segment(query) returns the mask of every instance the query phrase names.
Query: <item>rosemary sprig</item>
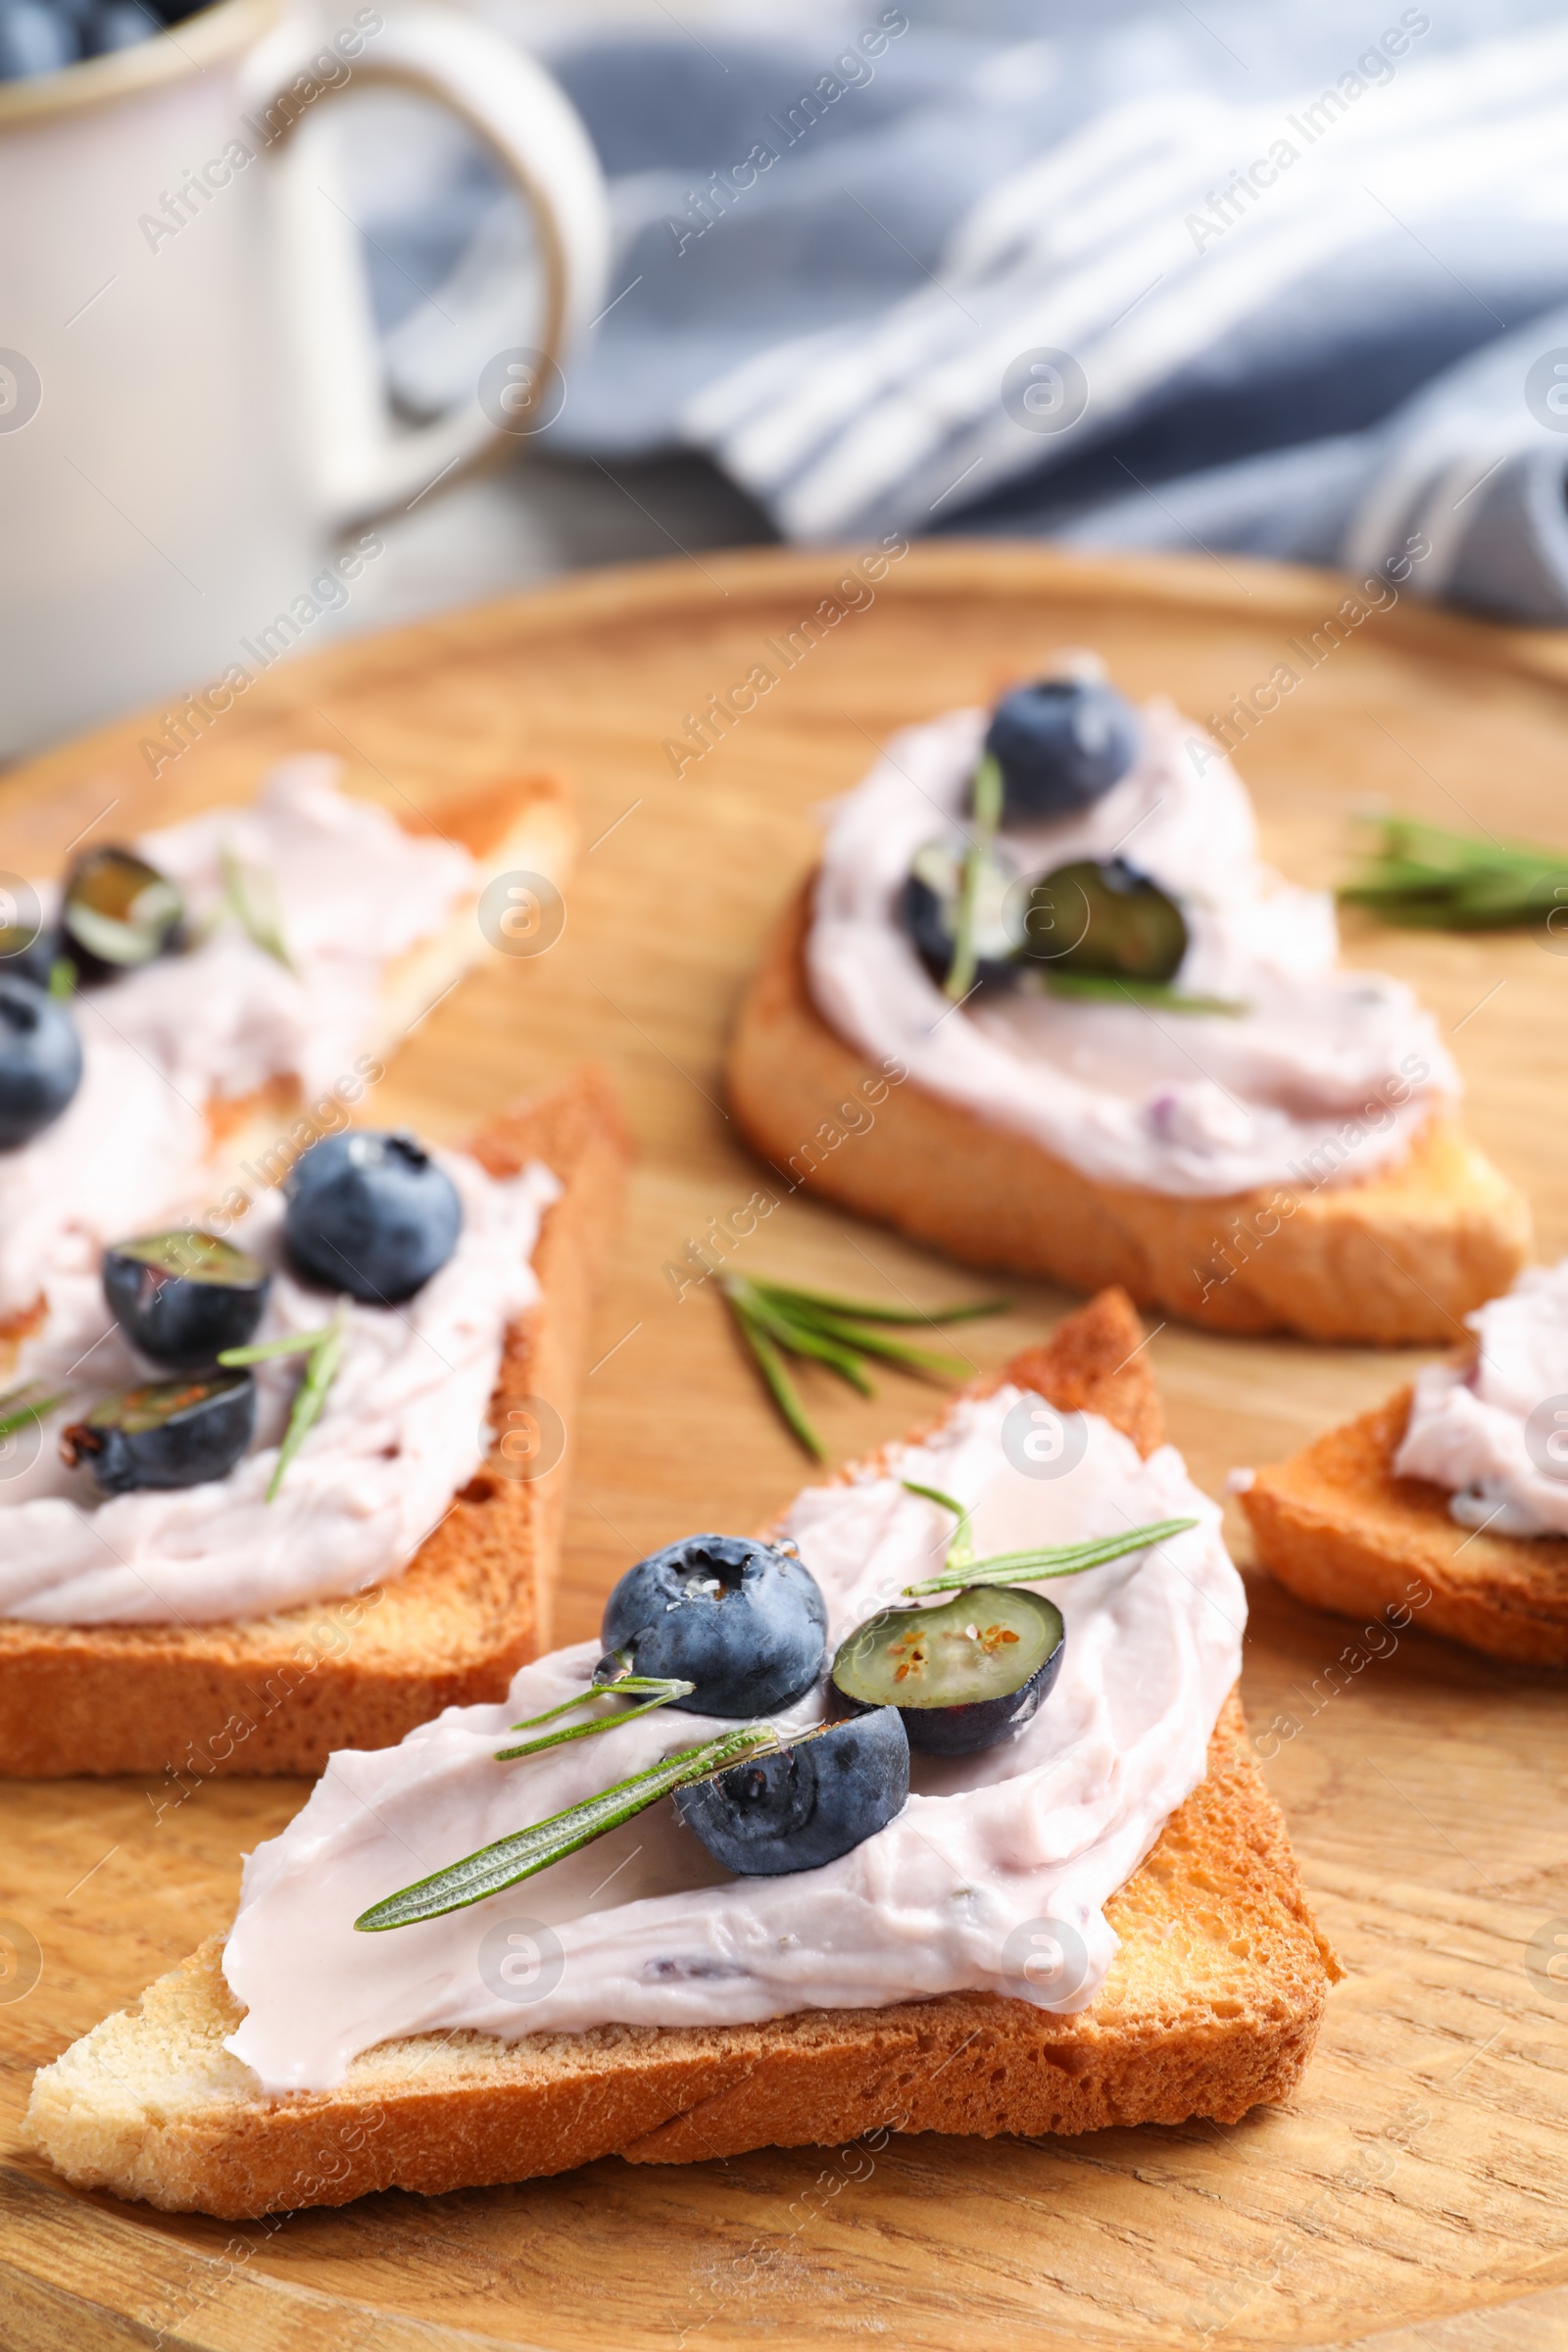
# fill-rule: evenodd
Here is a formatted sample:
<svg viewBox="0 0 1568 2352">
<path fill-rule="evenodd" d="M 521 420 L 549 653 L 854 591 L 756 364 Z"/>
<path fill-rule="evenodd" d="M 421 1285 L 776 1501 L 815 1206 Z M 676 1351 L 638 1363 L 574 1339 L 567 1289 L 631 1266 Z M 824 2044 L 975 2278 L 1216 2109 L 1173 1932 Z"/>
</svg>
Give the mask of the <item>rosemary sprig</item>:
<svg viewBox="0 0 1568 2352">
<path fill-rule="evenodd" d="M 973 828 L 964 859 L 956 915 L 954 950 L 944 992 L 954 1004 L 961 1002 L 973 989 L 978 960 L 974 937 L 981 878 L 999 830 L 1003 805 L 1003 780 L 999 762 L 988 754 L 979 760 L 973 779 Z"/>
<path fill-rule="evenodd" d="M 268 867 L 244 867 L 231 846 L 224 844 L 219 854 L 225 905 L 255 945 L 291 972 L 297 969 L 283 940 L 275 878 Z"/>
<path fill-rule="evenodd" d="M 809 1290 L 770 1282 L 763 1286 L 777 1300 L 824 1310 L 833 1315 L 850 1318 L 858 1323 L 898 1325 L 946 1324 L 975 1319 L 1007 1310 L 1007 1300 L 985 1300 L 955 1305 L 940 1309 L 897 1308 L 856 1300 L 851 1300 Z"/>
<path fill-rule="evenodd" d="M 1042 974 L 1044 989 L 1053 997 L 1067 1001 L 1120 1002 L 1191 1015 L 1244 1017 L 1250 1008 L 1245 1002 L 1183 992 L 1166 983 L 1149 982 L 1107 974 L 1062 972 Z"/>
<path fill-rule="evenodd" d="M 1568 910 L 1568 852 L 1462 834 L 1400 816 L 1371 820 L 1378 835 L 1359 875 L 1338 892 L 1342 903 L 1362 906 L 1392 923 L 1403 926 L 1465 931 L 1520 927 L 1545 920 L 1558 906 Z"/>
<path fill-rule="evenodd" d="M 340 1366 L 346 1333 L 340 1315 L 318 1330 L 224 1350 L 219 1356 L 218 1363 L 224 1368 L 240 1367 L 292 1354 L 309 1354 L 304 1378 L 294 1396 L 289 1420 L 265 1498 L 270 1503 L 275 1499 L 286 1471 L 323 1408 L 328 1392 Z"/>
<path fill-rule="evenodd" d="M 825 1446 L 807 1415 L 784 1359 L 786 1353 L 823 1363 L 864 1396 L 874 1393 L 862 1359 L 879 1358 L 931 1377 L 960 1379 L 969 1367 L 957 1358 L 911 1346 L 889 1329 L 923 1323 L 945 1324 L 1007 1310 L 1007 1300 L 988 1300 L 927 1311 L 884 1308 L 739 1274 L 720 1274 L 718 1284 L 783 1419 L 804 1448 L 817 1460 L 828 1459 Z"/>
<path fill-rule="evenodd" d="M 551 1733 L 545 1737 L 496 1752 L 496 1761 L 517 1760 L 566 1742 L 611 1731 L 689 1694 L 696 1687 L 690 1681 L 623 1675 L 612 1681 L 595 1679 L 583 1692 L 540 1714 L 513 1725 L 512 1730 L 529 1730 L 554 1722 L 604 1695 L 642 1697 L 643 1704 Z"/>
<path fill-rule="evenodd" d="M 1116 1535 L 1066 1545 L 1031 1549 L 978 1559 L 974 1556 L 970 1516 L 964 1505 L 938 1490 L 904 1481 L 905 1488 L 955 1512 L 958 1522 L 940 1575 L 903 1587 L 904 1595 L 914 1596 L 959 1588 L 978 1582 L 997 1585 L 1037 1582 L 1083 1572 L 1195 1527 L 1200 1523 L 1191 1517 L 1153 1523 Z"/>
<path fill-rule="evenodd" d="M 29 1393 L 39 1388 L 41 1382 L 32 1378 L 0 1395 L 0 1439 L 9 1437 L 30 1421 L 39 1420 L 66 1400 L 68 1393 L 64 1391 L 41 1397 L 30 1396 Z"/>
<path fill-rule="evenodd" d="M 541 1823 L 497 1841 L 368 1908 L 353 1924 L 361 1932 L 380 1932 L 408 1925 L 471 1905 L 532 1877 L 627 1821 L 673 1790 L 711 1776 L 748 1757 L 780 1746 L 777 1736 L 766 1726 L 738 1727 L 693 1748 L 685 1749 Z"/>
<path fill-rule="evenodd" d="M 906 1491 L 922 1498 L 934 1501 L 956 1514 L 956 1526 L 945 1557 L 945 1570 L 971 1566 L 974 1559 L 971 1519 L 968 1507 L 942 1491 L 910 1480 L 905 1480 L 900 1483 Z"/>
</svg>

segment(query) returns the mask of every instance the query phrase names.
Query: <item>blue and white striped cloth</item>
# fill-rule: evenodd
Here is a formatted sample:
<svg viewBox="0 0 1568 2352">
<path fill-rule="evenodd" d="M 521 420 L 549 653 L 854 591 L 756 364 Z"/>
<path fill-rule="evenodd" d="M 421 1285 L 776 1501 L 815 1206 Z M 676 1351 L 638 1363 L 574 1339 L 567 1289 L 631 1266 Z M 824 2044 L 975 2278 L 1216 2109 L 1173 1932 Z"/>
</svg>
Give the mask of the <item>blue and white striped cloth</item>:
<svg viewBox="0 0 1568 2352">
<path fill-rule="evenodd" d="M 1078 9 L 1009 0 L 865 2 L 859 13 L 792 21 L 788 36 L 713 25 L 557 41 L 548 56 L 584 116 L 610 177 L 616 229 L 612 305 L 572 375 L 554 442 L 603 459 L 682 446 L 707 450 L 791 540 L 844 539 L 891 529 L 1046 534 L 1092 546 L 1235 549 L 1370 567 L 1423 533 L 1433 549 L 1410 585 L 1486 611 L 1555 623 L 1568 615 L 1568 31 L 1558 0 L 1234 0 Z M 471 167 L 443 186 L 388 193 L 374 233 L 424 282 L 470 265 L 493 200 Z M 376 289 L 394 378 L 422 406 L 472 365 L 389 270 Z"/>
</svg>

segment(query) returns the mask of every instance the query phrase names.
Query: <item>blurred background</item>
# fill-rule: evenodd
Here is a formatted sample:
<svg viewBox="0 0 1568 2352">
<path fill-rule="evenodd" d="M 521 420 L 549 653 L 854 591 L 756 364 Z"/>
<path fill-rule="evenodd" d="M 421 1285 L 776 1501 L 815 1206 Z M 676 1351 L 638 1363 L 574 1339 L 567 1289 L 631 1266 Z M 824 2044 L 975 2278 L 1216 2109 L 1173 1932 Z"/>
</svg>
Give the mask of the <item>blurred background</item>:
<svg viewBox="0 0 1568 2352">
<path fill-rule="evenodd" d="M 127 708 L 212 691 L 324 641 L 501 594 L 579 566 L 747 543 L 984 533 L 1337 564 L 1491 615 L 1557 626 L 1568 614 L 1568 17 L 1554 1 L 1109 0 L 875 0 L 595 5 L 235 0 L 182 14 L 178 0 L 0 0 L 0 755 L 11 759 Z"/>
</svg>

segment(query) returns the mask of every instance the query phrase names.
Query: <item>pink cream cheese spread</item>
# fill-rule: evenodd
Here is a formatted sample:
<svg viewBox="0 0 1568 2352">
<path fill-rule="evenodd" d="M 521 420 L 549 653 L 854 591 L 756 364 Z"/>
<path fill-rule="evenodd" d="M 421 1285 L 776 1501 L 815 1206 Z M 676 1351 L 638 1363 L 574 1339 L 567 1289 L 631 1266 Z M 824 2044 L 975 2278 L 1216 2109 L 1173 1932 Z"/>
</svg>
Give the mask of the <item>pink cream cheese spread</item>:
<svg viewBox="0 0 1568 2352">
<path fill-rule="evenodd" d="M 898 1483 L 930 1484 L 969 1504 L 981 1556 L 1190 1515 L 1199 1525 L 1153 1548 L 1046 1587 L 1066 1621 L 1064 1659 L 1054 1690 L 1032 1721 L 1004 1745 L 965 1759 L 913 1758 L 912 1795 L 897 1819 L 833 1864 L 776 1878 L 730 1878 L 679 1825 L 667 1800 L 526 1883 L 472 1907 L 389 1933 L 358 1934 L 351 1923 L 369 1903 L 714 1733 L 714 1721 L 668 1707 L 614 1732 L 505 1765 L 493 1759 L 509 1726 L 581 1690 L 600 1654 L 595 1642 L 558 1651 L 519 1671 L 506 1704 L 451 1709 L 385 1751 L 339 1751 L 291 1826 L 249 1857 L 223 1969 L 247 2015 L 226 2045 L 270 2093 L 332 2088 L 361 2052 L 399 2036 L 466 2030 L 504 2038 L 611 2025 L 670 2026 L 750 2023 L 813 2008 L 865 2007 L 973 1987 L 1074 2012 L 1094 2000 L 1116 1948 L 1103 1909 L 1205 1773 L 1208 1740 L 1240 1666 L 1246 1596 L 1220 1536 L 1220 1516 L 1168 1445 L 1148 1459 L 1098 1415 L 1062 1417 L 1082 1427 L 1083 1454 L 1059 1477 L 1028 1475 L 1005 1439 L 1009 1415 L 1042 1409 L 1007 1387 L 990 1398 L 964 1401 L 931 1441 L 893 1450 L 885 1472 L 805 1491 L 783 1521 L 828 1601 L 830 1651 L 857 1624 L 941 1562 L 952 1517 Z M 820 1690 L 775 1720 L 799 1728 L 822 1718 Z"/>
<path fill-rule="evenodd" d="M 300 1363 L 259 1365 L 258 1443 L 224 1479 L 172 1491 L 144 1489 L 92 1503 L 90 1479 L 60 1462 L 51 1420 L 32 1463 L 0 1489 L 0 1616 L 51 1624 L 194 1624 L 259 1616 L 314 1599 L 361 1590 L 401 1572 L 490 1449 L 489 1410 L 509 1323 L 539 1298 L 531 1261 L 541 1216 L 561 1188 L 542 1165 L 499 1182 L 463 1153 L 435 1154 L 460 1192 L 464 1223 L 453 1256 L 405 1306 L 380 1308 L 343 1299 L 344 1353 L 324 1405 L 270 1503 L 266 1497 Z M 23 1372 L 55 1385 L 90 1371 L 93 1389 L 105 1394 L 146 1377 L 106 1309 L 96 1268 L 61 1288 L 43 1334 L 24 1351 Z M 234 1243 L 274 1270 L 261 1340 L 317 1330 L 340 1307 L 331 1296 L 300 1284 L 281 1265 L 282 1197 L 268 1193 L 232 1230 Z"/>
<path fill-rule="evenodd" d="M 1450 1491 L 1449 1514 L 1461 1525 L 1510 1536 L 1568 1536 L 1568 1258 L 1552 1268 L 1528 1268 L 1511 1291 L 1465 1318 L 1479 1340 L 1473 1362 L 1428 1366 L 1417 1375 L 1406 1433 L 1393 1462 L 1396 1475 L 1425 1478 Z"/>
<path fill-rule="evenodd" d="M 479 886 L 478 868 L 462 847 L 406 832 L 384 810 L 337 792 L 335 760 L 309 755 L 280 765 L 253 806 L 218 809 L 139 841 L 140 852 L 181 885 L 200 944 L 73 999 L 84 1055 L 83 1082 L 65 1114 L 27 1146 L 0 1155 L 0 1317 L 22 1313 L 90 1263 L 106 1242 L 189 1214 L 203 1191 L 212 1147 L 206 1112 L 211 1098 L 243 1098 L 276 1076 L 297 1076 L 308 1099 L 340 1083 L 377 1034 L 380 985 L 389 967 L 421 942 L 435 937 Z M 289 966 L 267 952 L 232 918 L 214 920 L 222 905 L 224 854 L 272 901 Z M 47 912 L 59 895 L 51 885 L 38 887 Z"/>
<path fill-rule="evenodd" d="M 0 1156 L 0 1313 L 46 1303 L 42 1322 L 22 1341 L 12 1378 L 70 1392 L 70 1406 L 19 1431 L 0 1455 L 0 1615 L 43 1624 L 197 1624 L 247 1618 L 368 1587 L 400 1573 L 490 1449 L 487 1417 L 509 1324 L 539 1298 L 531 1262 L 542 1215 L 561 1188 L 542 1165 L 499 1182 L 464 1154 L 438 1154 L 461 1194 L 463 1228 L 452 1259 L 404 1308 L 343 1304 L 346 1347 L 325 1405 L 270 1504 L 265 1497 L 301 1364 L 258 1367 L 258 1443 L 223 1481 L 98 1499 L 88 1473 L 60 1463 L 57 1431 L 69 1412 L 148 1376 L 108 1315 L 99 1274 L 105 1243 L 201 1217 L 216 1189 L 207 1103 L 292 1074 L 310 1101 L 344 1085 L 378 1028 L 388 967 L 440 933 L 479 886 L 478 868 L 461 847 L 406 832 L 382 810 L 335 790 L 336 760 L 311 756 L 280 766 L 253 806 L 217 809 L 137 844 L 154 864 L 179 881 L 199 944 L 73 1000 L 85 1054 L 83 1084 L 64 1116 L 29 1145 Z M 262 1339 L 318 1328 L 338 1304 L 280 1268 L 282 1198 L 269 1191 L 230 1229 L 231 1240 L 275 1269 Z M 223 910 L 225 865 L 262 898 L 286 949 L 286 965 Z"/>
<path fill-rule="evenodd" d="M 1402 1157 L 1441 1099 L 1458 1094 L 1459 1079 L 1431 1019 L 1400 981 L 1337 966 L 1338 935 L 1331 897 L 1291 886 L 1259 861 L 1253 813 L 1243 784 L 1217 745 L 1162 699 L 1143 706 L 1141 751 L 1132 768 L 1090 808 L 1070 817 L 1004 831 L 1000 843 L 1031 876 L 1082 859 L 1125 858 L 1179 902 L 1190 946 L 1174 986 L 1182 993 L 1241 1004 L 1239 1015 L 1052 998 L 1032 975 L 1011 991 L 985 989 L 956 1009 L 925 971 L 895 915 L 896 900 L 917 851 L 956 828 L 989 720 L 983 710 L 959 710 L 897 736 L 866 779 L 831 810 L 807 953 L 808 987 L 822 1016 L 870 1057 L 900 1059 L 919 1085 L 990 1121 L 1016 1130 L 1094 1180 L 1180 1198 L 1213 1198 L 1262 1187 L 1354 1181 Z"/>
</svg>

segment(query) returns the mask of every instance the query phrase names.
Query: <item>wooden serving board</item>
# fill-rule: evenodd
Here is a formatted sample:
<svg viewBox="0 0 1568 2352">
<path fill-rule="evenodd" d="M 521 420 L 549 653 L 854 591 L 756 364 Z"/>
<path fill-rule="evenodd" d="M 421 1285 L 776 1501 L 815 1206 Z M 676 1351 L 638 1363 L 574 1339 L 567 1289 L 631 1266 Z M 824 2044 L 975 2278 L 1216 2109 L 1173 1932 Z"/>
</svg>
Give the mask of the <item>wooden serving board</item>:
<svg viewBox="0 0 1568 2352">
<path fill-rule="evenodd" d="M 1568 1986 L 1544 1973 L 1555 1927 L 1568 1938 L 1568 1720 L 1561 1677 L 1488 1664 L 1413 1631 L 1372 1662 L 1348 1624 L 1311 1613 L 1254 1577 L 1244 1696 L 1318 1912 L 1348 1969 L 1298 2101 L 1235 2127 L 1109 2132 L 1077 2141 L 894 2139 L 878 2150 L 770 2152 L 681 2170 L 605 2163 L 558 2180 L 427 2201 L 396 2193 L 261 2228 L 170 2217 L 67 2190 L 17 2139 L 32 2069 L 230 1917 L 242 1851 L 283 1827 L 307 1793 L 301 1783 L 210 1783 L 180 1805 L 135 1782 L 0 1787 L 0 1911 L 24 1970 L 0 1981 L 0 2337 L 8 2347 L 180 2346 L 226 2352 L 516 2346 L 593 2352 L 635 2346 L 930 2348 L 1376 2345 L 1381 2352 L 1568 2343 Z M 45 872 L 93 819 L 98 839 L 251 790 L 280 754 L 338 750 L 354 788 L 436 814 L 445 793 L 512 769 L 558 766 L 576 787 L 584 842 L 560 944 L 534 960 L 496 961 L 437 1008 L 405 1048 L 372 1114 L 456 1138 L 507 1096 L 596 1055 L 616 1073 L 642 1152 L 629 1220 L 605 1299 L 581 1417 L 560 1636 L 587 1637 L 612 1579 L 641 1551 L 697 1526 L 750 1529 L 790 1495 L 807 1467 L 764 1405 L 710 1284 L 678 1294 L 665 1269 L 729 1223 L 760 1182 L 722 1109 L 720 1045 L 764 926 L 813 855 L 812 807 L 853 784 L 895 726 L 990 694 L 1065 643 L 1094 646 L 1133 694 L 1166 691 L 1202 718 L 1289 665 L 1301 675 L 1241 755 L 1272 856 L 1294 878 L 1326 883 L 1345 870 L 1348 812 L 1374 797 L 1438 820 L 1568 842 L 1568 648 L 1409 609 L 1371 614 L 1310 665 L 1303 651 L 1345 593 L 1337 579 L 1249 566 L 1075 561 L 1012 547 L 951 547 L 913 551 L 786 670 L 776 651 L 847 572 L 845 558 L 763 552 L 609 574 L 277 667 L 154 783 L 129 721 L 38 761 L 0 785 L 0 867 Z M 1348 925 L 1348 954 L 1412 979 L 1451 1032 L 1479 1139 L 1534 1197 L 1544 1255 L 1568 1250 L 1568 958 L 1541 938 L 1427 938 Z M 1407 1376 L 1409 1356 L 1206 1336 L 1169 1326 L 1152 1344 L 1177 1440 L 1211 1493 L 1231 1465 L 1273 1459 Z M 850 1291 L 944 1301 L 976 1294 L 969 1276 L 797 1196 L 735 1247 L 734 1262 Z M 928 1394 L 893 1376 L 870 1403 L 813 1385 L 810 1403 L 841 1456 L 904 1428 Z M 976 1366 L 992 1366 L 1064 1311 L 1065 1295 L 1012 1282 L 1013 1313 L 961 1331 Z M 779 681 L 679 776 L 663 743 L 762 662 Z"/>
</svg>

